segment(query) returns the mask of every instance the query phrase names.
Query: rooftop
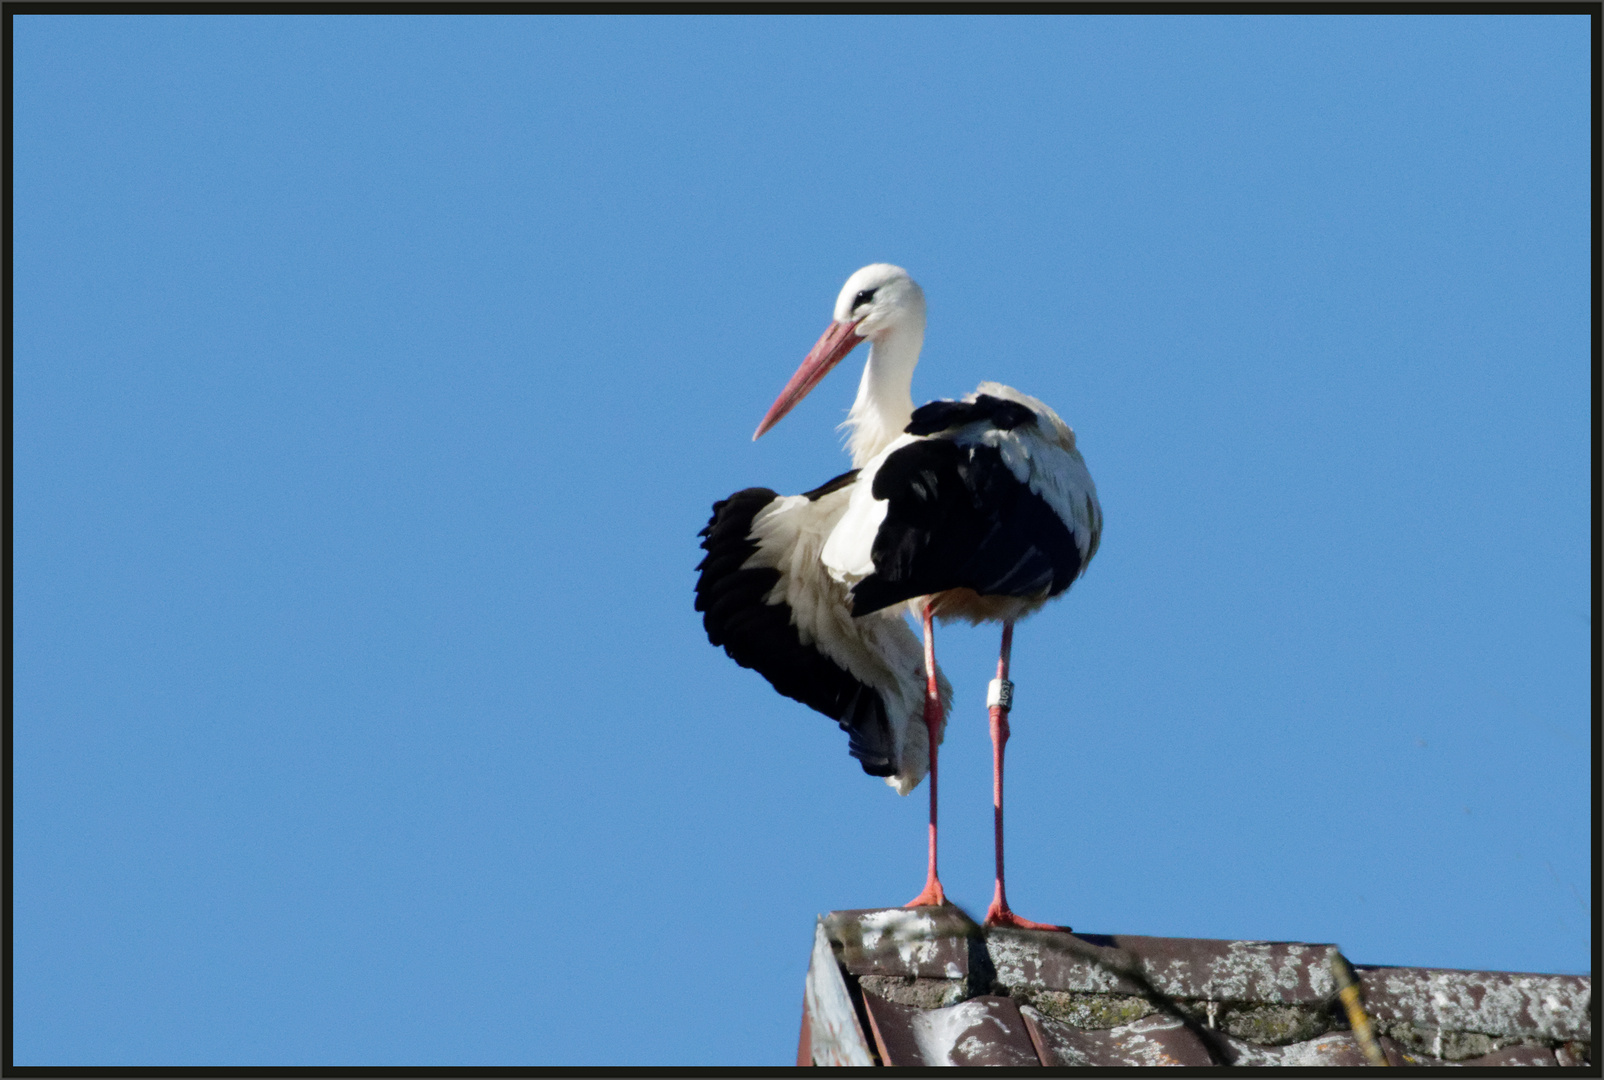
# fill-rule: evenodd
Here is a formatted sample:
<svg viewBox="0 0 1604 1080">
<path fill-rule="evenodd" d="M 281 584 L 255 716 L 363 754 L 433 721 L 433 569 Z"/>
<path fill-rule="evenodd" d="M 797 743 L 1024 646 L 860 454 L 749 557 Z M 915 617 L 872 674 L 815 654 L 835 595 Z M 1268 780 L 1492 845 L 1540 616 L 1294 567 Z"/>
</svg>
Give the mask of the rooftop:
<svg viewBox="0 0 1604 1080">
<path fill-rule="evenodd" d="M 840 911 L 819 917 L 807 980 L 798 1064 L 914 1066 L 1367 1065 L 1373 1057 L 1394 1065 L 1591 1065 L 1591 980 L 1582 976 L 1350 965 L 1333 944 L 1166 938 L 981 928 L 959 909 L 950 907 Z"/>
</svg>

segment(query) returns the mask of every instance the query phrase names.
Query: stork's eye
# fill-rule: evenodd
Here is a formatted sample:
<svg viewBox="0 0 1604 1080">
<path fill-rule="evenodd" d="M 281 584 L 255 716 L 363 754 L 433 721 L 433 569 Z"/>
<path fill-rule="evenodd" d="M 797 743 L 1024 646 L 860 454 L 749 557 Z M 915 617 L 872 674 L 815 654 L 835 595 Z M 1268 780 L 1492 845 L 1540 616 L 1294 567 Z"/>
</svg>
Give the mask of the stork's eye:
<svg viewBox="0 0 1604 1080">
<path fill-rule="evenodd" d="M 852 304 L 852 311 L 872 301 L 876 293 L 877 289 L 869 289 L 858 292 L 855 297 Z"/>
</svg>

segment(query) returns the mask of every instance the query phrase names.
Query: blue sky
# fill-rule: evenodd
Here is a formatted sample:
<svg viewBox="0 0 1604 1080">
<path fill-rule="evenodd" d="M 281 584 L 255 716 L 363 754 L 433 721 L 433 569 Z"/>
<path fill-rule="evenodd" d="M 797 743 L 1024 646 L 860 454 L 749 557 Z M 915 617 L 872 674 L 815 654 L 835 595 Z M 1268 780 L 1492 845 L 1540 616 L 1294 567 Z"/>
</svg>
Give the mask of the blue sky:
<svg viewBox="0 0 1604 1080">
<path fill-rule="evenodd" d="M 752 483 L 799 492 L 846 468 L 835 426 L 856 387 L 852 359 L 759 444 L 749 433 L 819 332 L 845 276 L 872 260 L 905 265 L 926 289 L 931 319 L 914 398 L 955 397 L 992 378 L 1048 400 L 1076 429 L 1107 517 L 1100 554 L 1070 595 L 1018 629 L 1009 782 L 1010 898 L 1021 913 L 1093 932 L 1337 942 L 1355 962 L 1586 973 L 1592 952 L 1588 21 L 1576 18 L 18 18 L 15 23 L 14 1039 L 17 1064 L 784 1064 L 792 1059 L 814 915 L 903 902 L 922 884 L 924 788 L 904 800 L 857 769 L 838 730 L 707 645 L 690 603 L 698 532 L 713 500 Z M 978 914 L 990 891 L 989 746 L 983 705 L 996 631 L 954 627 L 937 644 L 958 696 L 942 760 L 943 876 L 950 895 Z"/>
</svg>

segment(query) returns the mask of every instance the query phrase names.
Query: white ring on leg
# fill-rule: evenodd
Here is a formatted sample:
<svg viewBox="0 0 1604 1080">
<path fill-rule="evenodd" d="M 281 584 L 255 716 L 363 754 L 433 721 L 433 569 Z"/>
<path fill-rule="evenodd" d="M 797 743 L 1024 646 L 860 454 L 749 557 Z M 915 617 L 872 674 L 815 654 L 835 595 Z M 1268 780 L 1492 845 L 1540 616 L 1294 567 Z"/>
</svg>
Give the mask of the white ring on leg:
<svg viewBox="0 0 1604 1080">
<path fill-rule="evenodd" d="M 1011 710 L 1013 695 L 1014 684 L 1008 680 L 993 678 L 988 685 L 987 708 L 1000 707 L 1006 711 Z"/>
</svg>

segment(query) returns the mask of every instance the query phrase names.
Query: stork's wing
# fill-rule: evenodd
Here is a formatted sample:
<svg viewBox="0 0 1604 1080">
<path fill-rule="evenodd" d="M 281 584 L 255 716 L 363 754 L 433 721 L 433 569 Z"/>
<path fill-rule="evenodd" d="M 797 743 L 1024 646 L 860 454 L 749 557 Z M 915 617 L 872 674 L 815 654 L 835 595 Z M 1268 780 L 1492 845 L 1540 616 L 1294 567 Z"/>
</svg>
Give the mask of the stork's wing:
<svg viewBox="0 0 1604 1080">
<path fill-rule="evenodd" d="M 864 478 L 824 557 L 851 590 L 853 613 L 861 616 L 913 598 L 965 587 L 985 596 L 1046 599 L 1067 590 L 1094 554 L 1102 520 L 1094 487 L 1068 428 L 1044 404 L 997 384 L 983 384 L 982 391 L 961 402 L 936 402 L 916 410 L 904 436 L 864 470 Z"/>
<path fill-rule="evenodd" d="M 759 671 L 779 692 L 833 718 L 849 734 L 849 751 L 869 774 L 884 777 L 903 794 L 914 788 L 927 770 L 928 741 L 922 721 L 923 658 L 920 643 L 900 617 L 853 620 L 845 587 L 826 572 L 818 559 L 821 548 L 849 502 L 854 471 L 804 495 L 783 497 L 765 488 L 746 489 L 715 505 L 713 518 L 702 534 L 707 555 L 700 565 L 696 605 L 710 640 L 743 666 Z"/>
</svg>

